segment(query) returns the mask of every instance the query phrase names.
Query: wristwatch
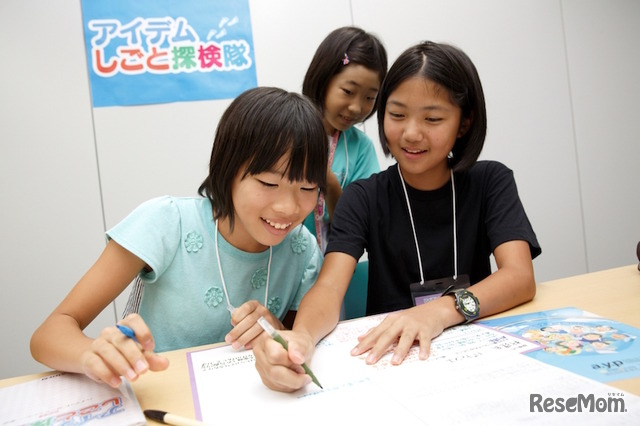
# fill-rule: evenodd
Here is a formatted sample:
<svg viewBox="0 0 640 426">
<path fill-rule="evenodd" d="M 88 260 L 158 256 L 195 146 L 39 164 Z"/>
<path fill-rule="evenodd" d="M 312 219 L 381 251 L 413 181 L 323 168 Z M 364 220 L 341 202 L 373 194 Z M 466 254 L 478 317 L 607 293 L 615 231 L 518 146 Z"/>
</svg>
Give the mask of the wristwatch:
<svg viewBox="0 0 640 426">
<path fill-rule="evenodd" d="M 479 301 L 470 291 L 463 289 L 455 289 L 451 286 L 444 291 L 441 297 L 449 295 L 454 296 L 456 309 L 464 316 L 465 320 L 464 324 L 468 323 L 478 318 L 479 314 Z"/>
</svg>

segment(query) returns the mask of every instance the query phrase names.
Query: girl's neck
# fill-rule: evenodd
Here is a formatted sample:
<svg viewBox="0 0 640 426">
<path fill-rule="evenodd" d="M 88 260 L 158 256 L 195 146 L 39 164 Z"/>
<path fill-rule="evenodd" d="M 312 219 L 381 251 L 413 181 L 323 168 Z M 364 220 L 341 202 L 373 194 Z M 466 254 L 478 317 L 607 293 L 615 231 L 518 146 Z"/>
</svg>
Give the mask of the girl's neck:
<svg viewBox="0 0 640 426">
<path fill-rule="evenodd" d="M 336 133 L 338 132 L 339 134 L 339 130 L 335 129 L 326 119 L 323 119 L 323 122 L 326 134 L 331 137 L 332 136 Z"/>
<path fill-rule="evenodd" d="M 398 164 L 406 184 L 417 190 L 426 191 L 431 191 L 439 189 L 449 182 L 450 178 L 450 168 L 446 164 L 442 167 L 438 167 L 434 169 L 427 170 L 418 174 L 413 174 L 409 171 L 404 169 Z"/>
<path fill-rule="evenodd" d="M 231 230 L 229 220 L 228 218 L 222 218 L 218 220 L 218 230 L 224 239 L 231 245 L 240 250 L 251 253 L 257 253 L 265 251 L 269 247 L 262 244 L 249 235 L 243 227 L 239 224 L 237 218 L 235 221 L 233 230 Z"/>
</svg>

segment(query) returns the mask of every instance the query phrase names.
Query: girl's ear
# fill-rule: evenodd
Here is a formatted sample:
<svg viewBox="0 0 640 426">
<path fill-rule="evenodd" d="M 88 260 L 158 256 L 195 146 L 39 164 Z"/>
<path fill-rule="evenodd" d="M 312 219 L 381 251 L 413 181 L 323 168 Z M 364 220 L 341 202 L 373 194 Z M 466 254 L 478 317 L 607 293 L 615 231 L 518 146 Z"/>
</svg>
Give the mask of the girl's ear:
<svg viewBox="0 0 640 426">
<path fill-rule="evenodd" d="M 457 138 L 460 138 L 464 136 L 470 128 L 472 120 L 472 117 L 468 117 L 461 120 L 461 121 L 457 135 Z"/>
</svg>

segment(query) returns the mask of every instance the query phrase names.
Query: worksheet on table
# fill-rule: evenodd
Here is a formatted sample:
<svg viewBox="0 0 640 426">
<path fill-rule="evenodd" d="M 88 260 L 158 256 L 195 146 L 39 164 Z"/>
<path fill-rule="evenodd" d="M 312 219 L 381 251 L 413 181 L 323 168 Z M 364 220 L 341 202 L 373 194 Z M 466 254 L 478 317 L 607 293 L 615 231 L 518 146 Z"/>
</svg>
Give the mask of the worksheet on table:
<svg viewBox="0 0 640 426">
<path fill-rule="evenodd" d="M 341 323 L 333 332 L 319 343 L 309 366 L 324 388 L 311 384 L 296 392 L 286 393 L 271 391 L 262 383 L 254 365 L 255 360 L 251 351 L 234 351 L 230 346 L 189 353 L 188 358 L 196 415 L 200 420 L 220 424 L 242 421 L 247 424 L 280 417 L 290 420 L 296 419 L 307 425 L 351 424 L 404 424 L 408 425 L 469 423 L 478 421 L 499 423 L 538 419 L 548 424 L 577 420 L 585 424 L 595 424 L 603 422 L 602 412 L 586 417 L 578 413 L 530 413 L 530 398 L 532 394 L 553 398 L 583 393 L 605 396 L 619 390 L 537 361 L 521 354 L 541 348 L 537 344 L 490 328 L 473 324 L 450 328 L 432 342 L 431 354 L 427 361 L 418 359 L 418 347 L 413 347 L 404 362 L 397 366 L 390 364 L 390 352 L 374 365 L 366 365 L 364 356 L 352 357 L 349 351 L 357 344 L 357 337 L 378 324 L 385 316 L 379 315 Z M 640 417 L 640 398 L 624 394 L 627 412 L 603 417 L 609 424 L 624 423 Z M 568 418 L 562 414 L 574 414 Z"/>
</svg>

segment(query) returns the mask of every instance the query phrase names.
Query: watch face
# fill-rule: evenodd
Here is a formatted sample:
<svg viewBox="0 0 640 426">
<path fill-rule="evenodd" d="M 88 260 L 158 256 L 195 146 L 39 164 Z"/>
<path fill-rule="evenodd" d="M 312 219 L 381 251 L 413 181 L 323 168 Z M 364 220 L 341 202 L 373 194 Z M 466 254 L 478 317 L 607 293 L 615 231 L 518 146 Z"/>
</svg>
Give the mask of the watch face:
<svg viewBox="0 0 640 426">
<path fill-rule="evenodd" d="M 478 305 L 474 296 L 467 292 L 464 292 L 460 297 L 460 305 L 466 314 L 470 316 L 475 316 L 478 312 Z"/>
</svg>

